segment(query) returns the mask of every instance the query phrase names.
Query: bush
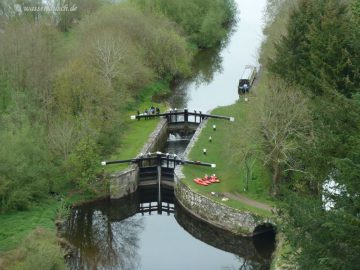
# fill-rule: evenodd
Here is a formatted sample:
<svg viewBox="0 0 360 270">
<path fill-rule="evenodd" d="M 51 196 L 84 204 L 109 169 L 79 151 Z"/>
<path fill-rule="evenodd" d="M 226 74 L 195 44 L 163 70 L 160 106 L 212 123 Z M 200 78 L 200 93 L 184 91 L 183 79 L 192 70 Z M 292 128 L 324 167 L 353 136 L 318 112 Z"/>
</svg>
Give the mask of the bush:
<svg viewBox="0 0 360 270">
<path fill-rule="evenodd" d="M 81 188 L 90 188 L 91 184 L 95 182 L 97 175 L 100 170 L 100 157 L 98 153 L 98 149 L 93 139 L 89 138 L 84 138 L 76 145 L 75 149 L 66 162 L 66 166 L 70 180 L 72 181 Z"/>
<path fill-rule="evenodd" d="M 11 209 L 24 210 L 30 206 L 32 201 L 36 200 L 41 197 L 46 196 L 49 190 L 52 169 L 49 165 L 46 149 L 40 140 L 43 139 L 41 129 L 35 125 L 31 126 L 25 121 L 19 126 L 15 126 L 11 124 L 4 122 L 5 131 L 0 132 L 0 141 L 3 142 L 0 151 L 0 209 L 3 210 Z"/>
</svg>

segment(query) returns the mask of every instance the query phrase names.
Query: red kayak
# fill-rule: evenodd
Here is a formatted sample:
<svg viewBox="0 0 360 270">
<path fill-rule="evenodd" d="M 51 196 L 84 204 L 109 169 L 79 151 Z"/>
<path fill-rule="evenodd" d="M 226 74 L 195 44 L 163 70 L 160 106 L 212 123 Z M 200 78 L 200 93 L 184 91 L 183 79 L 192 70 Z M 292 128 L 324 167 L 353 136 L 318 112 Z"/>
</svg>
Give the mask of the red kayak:
<svg viewBox="0 0 360 270">
<path fill-rule="evenodd" d="M 202 178 L 203 181 L 209 184 L 214 183 L 218 183 L 221 181 L 214 175 L 213 175 L 210 177 L 206 175 L 205 174 L 204 178 Z"/>
<path fill-rule="evenodd" d="M 198 178 L 193 179 L 194 182 L 200 185 L 207 186 L 209 185 L 208 182 L 203 180 L 204 179 Z"/>
<path fill-rule="evenodd" d="M 212 183 L 218 183 L 221 181 L 215 176 L 211 176 L 210 179 L 211 182 L 212 180 Z"/>
<path fill-rule="evenodd" d="M 205 177 L 202 179 L 205 183 L 206 181 L 209 185 L 210 184 L 215 182 L 209 177 Z"/>
</svg>

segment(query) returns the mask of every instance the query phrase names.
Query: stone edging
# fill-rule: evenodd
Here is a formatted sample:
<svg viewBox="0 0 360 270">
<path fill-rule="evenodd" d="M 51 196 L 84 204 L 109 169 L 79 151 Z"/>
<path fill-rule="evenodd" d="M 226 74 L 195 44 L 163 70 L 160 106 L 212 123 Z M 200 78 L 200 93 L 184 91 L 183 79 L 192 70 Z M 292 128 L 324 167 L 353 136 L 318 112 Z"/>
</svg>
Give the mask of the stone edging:
<svg viewBox="0 0 360 270">
<path fill-rule="evenodd" d="M 175 188 L 175 196 L 179 203 L 192 214 L 200 219 L 217 227 L 224 229 L 233 233 L 247 236 L 251 236 L 257 226 L 266 223 L 274 223 L 269 220 L 247 211 L 242 211 L 220 203 L 206 196 L 200 194 L 192 190 L 180 180 L 186 178 L 182 171 L 183 166 L 176 166 L 174 173 L 174 178 L 176 183 Z M 191 150 L 197 141 L 203 129 L 207 126 L 208 121 L 206 118 L 200 125 L 196 131 L 183 154 L 183 158 L 187 159 Z"/>
<path fill-rule="evenodd" d="M 183 183 L 178 180 L 175 189 L 175 195 L 179 203 L 188 211 L 198 218 L 217 227 L 231 232 L 238 235 L 251 236 L 257 226 L 266 223 L 272 223 L 271 221 L 248 211 L 239 210 L 220 203 L 208 197 L 195 192 Z"/>
<path fill-rule="evenodd" d="M 205 119 L 205 120 L 201 122 L 196 131 L 191 139 L 182 156 L 183 159 L 187 159 L 190 152 L 192 148 L 198 140 L 199 136 L 204 128 L 206 127 L 208 120 L 209 119 Z M 181 179 L 185 178 L 185 177 L 182 171 L 183 166 L 176 166 L 175 170 L 174 171 L 175 181 L 176 183 L 177 179 Z"/>
</svg>

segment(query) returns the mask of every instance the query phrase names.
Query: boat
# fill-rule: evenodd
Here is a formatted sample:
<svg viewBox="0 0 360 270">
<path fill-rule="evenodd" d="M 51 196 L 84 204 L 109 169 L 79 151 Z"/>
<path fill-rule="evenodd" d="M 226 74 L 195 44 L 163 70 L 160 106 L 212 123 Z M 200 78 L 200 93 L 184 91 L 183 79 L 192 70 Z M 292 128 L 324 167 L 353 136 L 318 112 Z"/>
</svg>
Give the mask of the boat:
<svg viewBox="0 0 360 270">
<path fill-rule="evenodd" d="M 255 79 L 257 71 L 256 72 L 256 67 L 251 65 L 246 65 L 244 70 L 239 81 L 238 88 L 238 93 L 239 95 L 243 94 L 248 93 Z"/>
<path fill-rule="evenodd" d="M 206 186 L 210 185 L 205 181 L 202 181 L 204 180 L 200 178 L 197 178 L 193 179 L 194 182 L 200 185 Z"/>
</svg>

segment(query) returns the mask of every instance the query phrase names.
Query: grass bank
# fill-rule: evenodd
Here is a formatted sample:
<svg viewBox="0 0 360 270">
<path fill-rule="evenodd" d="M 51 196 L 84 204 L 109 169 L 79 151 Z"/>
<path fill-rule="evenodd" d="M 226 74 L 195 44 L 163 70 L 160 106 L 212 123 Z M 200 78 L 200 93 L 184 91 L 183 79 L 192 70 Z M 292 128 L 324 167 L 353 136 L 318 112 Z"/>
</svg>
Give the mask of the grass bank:
<svg viewBox="0 0 360 270">
<path fill-rule="evenodd" d="M 49 199 L 42 202 L 27 211 L 20 211 L 1 214 L 0 239 L 0 251 L 6 251 L 17 247 L 22 240 L 33 230 L 39 227 L 45 228 L 55 232 L 55 227 L 54 223 L 57 211 L 60 206 L 61 202 L 53 199 Z"/>
<path fill-rule="evenodd" d="M 259 125 L 259 121 L 264 100 L 265 86 L 265 79 L 259 78 L 257 85 L 252 89 L 247 102 L 242 98 L 234 104 L 230 106 L 216 108 L 211 114 L 215 114 L 235 117 L 235 122 L 215 119 L 209 119 L 207 125 L 202 131 L 196 143 L 189 154 L 190 160 L 198 160 L 211 163 L 215 163 L 217 167 L 213 168 L 196 166 L 185 166 L 183 170 L 185 177 L 184 182 L 195 191 L 208 196 L 212 196 L 211 192 L 238 194 L 269 205 L 273 207 L 274 203 L 268 192 L 271 184 L 271 176 L 270 172 L 263 164 L 261 157 L 261 147 L 260 143 L 262 140 Z M 258 208 L 253 205 L 245 203 L 241 200 L 230 199 L 224 203 L 235 208 L 252 211 L 264 216 L 270 216 L 270 212 Z M 214 173 L 221 179 L 221 183 L 205 186 L 201 186 L 193 182 L 193 178 L 202 177 L 206 174 L 210 175 Z M 251 164 L 251 175 L 247 185 L 246 183 L 246 171 L 243 156 L 248 153 L 248 163 Z M 207 155 L 203 154 L 203 148 L 207 148 Z M 213 125 L 216 125 L 216 130 L 213 129 Z M 208 141 L 210 136 L 213 142 Z"/>
</svg>

